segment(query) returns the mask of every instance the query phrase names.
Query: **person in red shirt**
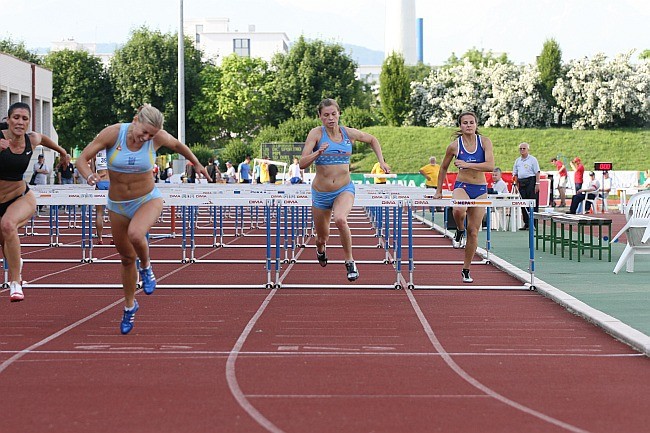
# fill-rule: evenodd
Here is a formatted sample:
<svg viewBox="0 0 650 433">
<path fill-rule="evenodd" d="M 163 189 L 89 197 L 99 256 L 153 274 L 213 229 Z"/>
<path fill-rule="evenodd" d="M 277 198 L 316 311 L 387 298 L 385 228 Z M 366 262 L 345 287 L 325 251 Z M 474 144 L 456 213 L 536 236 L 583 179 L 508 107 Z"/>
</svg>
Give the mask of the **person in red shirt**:
<svg viewBox="0 0 650 433">
<path fill-rule="evenodd" d="M 555 166 L 559 174 L 559 179 L 557 188 L 559 193 L 560 199 L 560 207 L 566 207 L 566 189 L 568 181 L 568 172 L 563 162 L 556 158 L 552 158 L 551 161 Z"/>
<path fill-rule="evenodd" d="M 574 175 L 574 179 L 575 187 L 576 192 L 582 188 L 584 173 L 585 168 L 581 161 L 580 157 L 575 157 L 570 164 L 573 171 L 575 171 Z"/>
</svg>

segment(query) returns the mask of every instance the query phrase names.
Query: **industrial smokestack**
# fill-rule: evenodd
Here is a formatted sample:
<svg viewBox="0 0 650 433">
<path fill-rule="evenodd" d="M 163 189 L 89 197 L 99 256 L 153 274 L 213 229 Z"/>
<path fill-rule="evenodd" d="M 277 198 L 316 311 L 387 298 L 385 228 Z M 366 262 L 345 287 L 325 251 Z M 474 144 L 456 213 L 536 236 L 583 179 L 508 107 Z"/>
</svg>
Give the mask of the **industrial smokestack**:
<svg viewBox="0 0 650 433">
<path fill-rule="evenodd" d="M 402 54 L 407 65 L 415 65 L 417 60 L 416 55 L 416 29 L 415 6 L 415 0 L 386 0 L 385 50 L 385 56 L 387 57 L 394 52 Z"/>
<path fill-rule="evenodd" d="M 418 18 L 417 21 L 417 55 L 418 63 L 423 63 L 423 18 Z"/>
</svg>

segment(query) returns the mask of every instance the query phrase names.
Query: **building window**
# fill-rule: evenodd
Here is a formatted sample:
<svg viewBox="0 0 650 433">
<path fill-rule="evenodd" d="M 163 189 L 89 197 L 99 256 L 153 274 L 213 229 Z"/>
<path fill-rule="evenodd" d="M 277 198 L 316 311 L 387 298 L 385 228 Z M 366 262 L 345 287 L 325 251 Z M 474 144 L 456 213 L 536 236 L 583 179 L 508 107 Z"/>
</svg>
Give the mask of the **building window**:
<svg viewBox="0 0 650 433">
<path fill-rule="evenodd" d="M 250 39 L 235 39 L 233 40 L 234 46 L 233 52 L 242 57 L 250 57 Z"/>
<path fill-rule="evenodd" d="M 201 35 L 203 32 L 203 25 L 196 25 L 195 28 L 195 41 L 197 44 L 201 42 Z"/>
</svg>

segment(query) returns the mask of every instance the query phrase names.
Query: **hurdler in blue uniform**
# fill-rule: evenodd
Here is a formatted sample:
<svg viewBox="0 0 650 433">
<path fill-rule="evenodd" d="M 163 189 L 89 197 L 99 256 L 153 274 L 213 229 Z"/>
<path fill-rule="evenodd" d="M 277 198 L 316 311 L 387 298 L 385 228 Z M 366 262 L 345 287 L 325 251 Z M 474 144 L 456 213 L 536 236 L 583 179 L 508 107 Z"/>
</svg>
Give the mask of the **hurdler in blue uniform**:
<svg viewBox="0 0 650 433">
<path fill-rule="evenodd" d="M 339 125 L 340 109 L 336 101 L 332 99 L 325 99 L 318 105 L 318 112 L 322 125 L 311 130 L 305 142 L 300 161 L 300 169 L 305 169 L 313 163 L 316 167 L 316 174 L 312 183 L 312 192 L 313 212 L 316 235 L 317 260 L 322 267 L 327 265 L 326 245 L 329 238 L 331 217 L 338 228 L 344 255 L 347 277 L 349 281 L 355 281 L 360 275 L 353 258 L 351 236 L 347 218 L 354 203 L 355 190 L 350 177 L 350 159 L 353 141 L 365 142 L 371 146 L 385 172 L 390 174 L 390 168 L 384 161 L 379 142 L 374 136 L 353 128 L 347 128 Z"/>
<path fill-rule="evenodd" d="M 455 157 L 454 165 L 459 170 L 452 194 L 453 199 L 475 199 L 485 197 L 487 193 L 487 182 L 484 173 L 494 169 L 493 147 L 490 139 L 479 134 L 476 115 L 471 112 L 464 112 L 458 118 L 458 125 L 460 129 L 456 132 L 457 137 L 447 148 L 441 167 L 438 179 L 438 187 L 434 197 L 442 198 L 442 189 L 449 166 Z M 485 211 L 485 207 L 470 207 L 458 206 L 453 209 L 454 219 L 458 228 L 452 242 L 454 248 L 465 248 L 463 268 L 461 274 L 463 282 L 468 283 L 474 282 L 470 272 L 471 261 L 478 246 L 478 234 Z M 467 217 L 467 227 L 464 226 Z"/>
<path fill-rule="evenodd" d="M 146 235 L 160 216 L 163 205 L 162 197 L 155 185 L 152 173 L 156 150 L 163 146 L 182 155 L 194 165 L 195 169 L 209 179 L 208 173 L 188 147 L 162 129 L 163 117 L 160 111 L 148 104 L 140 108 L 132 123 L 114 124 L 101 131 L 97 136 L 84 150 L 76 162 L 77 169 L 90 185 L 97 185 L 102 179 L 91 171 L 88 162 L 101 150 L 107 150 L 107 166 L 110 178 L 107 205 L 112 228 L 113 241 L 121 258 L 121 276 L 125 299 L 125 307 L 120 327 L 121 334 L 128 334 L 133 329 L 135 314 L 139 308 L 135 295 L 137 281 L 136 258 L 141 262 L 138 271 L 145 294 L 152 294 L 156 287 L 156 280 L 151 266 L 148 243 Z"/>
</svg>

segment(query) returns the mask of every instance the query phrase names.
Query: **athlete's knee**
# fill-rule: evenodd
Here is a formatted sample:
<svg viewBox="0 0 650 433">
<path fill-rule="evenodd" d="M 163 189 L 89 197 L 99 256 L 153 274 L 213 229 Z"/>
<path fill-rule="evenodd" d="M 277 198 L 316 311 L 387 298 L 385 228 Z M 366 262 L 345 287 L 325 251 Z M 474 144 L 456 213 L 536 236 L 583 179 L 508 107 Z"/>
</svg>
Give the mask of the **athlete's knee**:
<svg viewBox="0 0 650 433">
<path fill-rule="evenodd" d="M 329 238 L 329 234 L 317 234 L 316 239 L 316 243 L 319 245 L 325 245 L 327 242 Z"/>
<path fill-rule="evenodd" d="M 6 238 L 11 235 L 15 233 L 17 233 L 17 223 L 10 218 L 6 217 L 3 217 L 0 223 L 0 229 L 4 238 Z"/>
<path fill-rule="evenodd" d="M 478 235 L 479 230 L 478 227 L 474 226 L 467 226 L 469 227 L 466 227 L 468 241 L 470 237 L 476 238 Z"/>
<path fill-rule="evenodd" d="M 134 266 L 136 260 L 136 256 L 134 255 L 131 255 L 127 256 L 121 256 L 120 259 L 121 263 L 123 267 L 127 267 Z"/>
<path fill-rule="evenodd" d="M 343 216 L 335 215 L 333 219 L 334 221 L 335 226 L 340 230 L 344 229 L 348 227 L 347 216 Z"/>
<path fill-rule="evenodd" d="M 129 227 L 127 234 L 130 243 L 134 245 L 144 241 L 146 242 L 146 231 L 136 227 Z"/>
</svg>

